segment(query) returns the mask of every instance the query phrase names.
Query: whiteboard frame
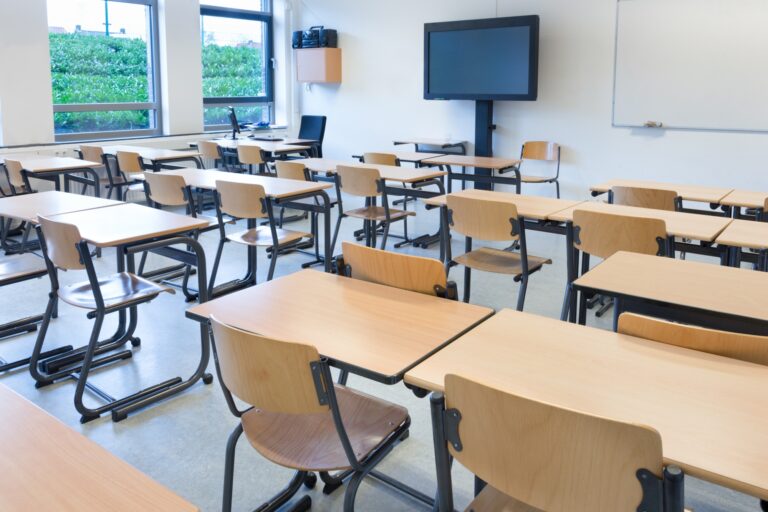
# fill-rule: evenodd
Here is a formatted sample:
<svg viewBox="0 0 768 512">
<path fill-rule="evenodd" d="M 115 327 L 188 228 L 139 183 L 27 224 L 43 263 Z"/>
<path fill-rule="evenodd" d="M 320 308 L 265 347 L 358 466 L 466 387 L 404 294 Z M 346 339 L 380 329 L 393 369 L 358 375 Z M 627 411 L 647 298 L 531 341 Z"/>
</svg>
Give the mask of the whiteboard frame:
<svg viewBox="0 0 768 512">
<path fill-rule="evenodd" d="M 631 0 L 616 0 L 616 5 L 614 29 L 614 48 L 613 71 L 612 97 L 611 112 L 611 126 L 614 128 L 628 128 L 632 129 L 639 128 L 652 132 L 656 132 L 661 130 L 676 131 L 705 132 L 749 133 L 754 134 L 768 134 L 768 128 L 764 129 L 746 129 L 724 128 L 707 128 L 686 126 L 664 125 L 661 127 L 648 127 L 642 124 L 620 124 L 616 123 L 616 95 L 618 52 L 619 23 L 620 3 Z"/>
</svg>

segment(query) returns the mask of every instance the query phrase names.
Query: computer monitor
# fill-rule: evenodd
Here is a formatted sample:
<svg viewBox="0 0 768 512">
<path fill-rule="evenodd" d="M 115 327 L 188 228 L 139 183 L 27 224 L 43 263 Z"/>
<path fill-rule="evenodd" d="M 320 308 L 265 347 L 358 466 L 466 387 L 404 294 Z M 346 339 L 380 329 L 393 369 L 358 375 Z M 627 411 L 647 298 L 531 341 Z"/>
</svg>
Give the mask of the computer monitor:
<svg viewBox="0 0 768 512">
<path fill-rule="evenodd" d="M 236 139 L 238 134 L 240 133 L 240 127 L 234 108 L 230 106 L 228 115 L 230 122 L 232 130 L 232 140 Z"/>
</svg>

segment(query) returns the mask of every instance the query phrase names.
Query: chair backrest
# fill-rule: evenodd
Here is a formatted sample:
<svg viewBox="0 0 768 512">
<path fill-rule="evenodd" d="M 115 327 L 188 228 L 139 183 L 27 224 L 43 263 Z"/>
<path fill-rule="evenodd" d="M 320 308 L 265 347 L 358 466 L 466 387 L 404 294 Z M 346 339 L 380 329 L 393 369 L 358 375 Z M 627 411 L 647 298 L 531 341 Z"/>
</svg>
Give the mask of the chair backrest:
<svg viewBox="0 0 768 512">
<path fill-rule="evenodd" d="M 207 159 L 216 160 L 220 158 L 219 147 L 217 143 L 209 140 L 201 140 L 197 142 L 197 147 L 202 157 Z"/>
<path fill-rule="evenodd" d="M 507 241 L 520 239 L 519 233 L 513 233 L 513 225 L 511 220 L 518 221 L 518 213 L 515 203 L 484 200 L 448 194 L 447 199 L 447 205 L 451 229 L 463 235 L 481 240 L 494 241 Z"/>
<path fill-rule="evenodd" d="M 635 472 L 642 468 L 661 478 L 663 469 L 662 444 L 660 434 L 651 428 L 585 414 L 506 393 L 456 375 L 446 375 L 445 380 L 446 409 L 458 409 L 461 416 L 458 429 L 462 448 L 459 452 L 449 443 L 449 450 L 462 465 L 496 489 L 532 507 L 550 512 L 608 512 L 637 510 L 643 498 L 643 490 Z"/>
<path fill-rule="evenodd" d="M 614 186 L 611 190 L 614 204 L 670 211 L 675 211 L 677 208 L 678 196 L 675 191 L 649 188 L 635 187 Z"/>
<path fill-rule="evenodd" d="M 363 162 L 367 164 L 383 165 L 396 166 L 400 164 L 399 160 L 395 154 L 386 153 L 367 152 L 363 154 Z"/>
<path fill-rule="evenodd" d="M 303 181 L 307 181 L 307 176 L 305 170 L 306 168 L 304 164 L 287 160 L 279 160 L 275 161 L 277 177 L 279 178 Z"/>
<path fill-rule="evenodd" d="M 87 161 L 103 163 L 103 149 L 99 146 L 81 145 L 79 148 L 83 159 Z"/>
<path fill-rule="evenodd" d="M 185 192 L 186 184 L 185 179 L 181 176 L 168 174 L 160 172 L 144 172 L 146 182 L 149 187 L 149 199 L 164 206 L 188 206 L 188 201 Z"/>
<path fill-rule="evenodd" d="M 120 171 L 127 174 L 136 173 L 143 173 L 144 169 L 142 165 L 140 153 L 136 152 L 122 151 L 117 151 L 116 155 L 118 167 Z"/>
<path fill-rule="evenodd" d="M 323 141 L 326 127 L 327 117 L 325 116 L 309 115 L 303 115 L 301 118 L 298 138 L 302 139 L 315 140 L 321 145 Z"/>
<path fill-rule="evenodd" d="M 8 174 L 8 178 L 11 185 L 15 188 L 23 188 L 25 184 L 23 178 L 22 171 L 23 167 L 20 161 L 16 160 L 9 159 L 5 159 L 5 166 Z"/>
<path fill-rule="evenodd" d="M 560 147 L 557 143 L 545 141 L 528 141 L 523 144 L 521 152 L 521 159 L 551 161 L 557 161 L 560 157 Z"/>
<path fill-rule="evenodd" d="M 353 243 L 344 241 L 342 247 L 344 263 L 351 267 L 351 277 L 357 279 L 430 295 L 436 295 L 436 285 L 446 290 L 447 282 L 444 265 L 438 260 L 429 258 L 396 253 L 368 247 Z"/>
<path fill-rule="evenodd" d="M 77 246 L 82 240 L 78 227 L 72 224 L 55 221 L 45 217 L 38 216 L 39 222 L 44 236 L 47 256 L 56 267 L 67 270 L 77 270 L 86 268 L 83 263 Z"/>
<path fill-rule="evenodd" d="M 262 151 L 260 147 L 252 144 L 238 144 L 237 149 L 238 159 L 241 164 L 245 164 L 256 165 L 264 163 L 264 160 L 262 156 Z"/>
<path fill-rule="evenodd" d="M 632 313 L 622 313 L 619 318 L 618 325 L 618 332 L 659 342 L 764 365 L 768 365 L 768 337 L 730 332 L 676 323 Z"/>
<path fill-rule="evenodd" d="M 264 204 L 266 197 L 265 189 L 262 185 L 253 183 L 242 183 L 216 180 L 216 189 L 218 194 L 220 210 L 224 213 L 239 218 L 250 219 L 263 218 L 267 217 L 267 213 L 264 208 Z"/>
<path fill-rule="evenodd" d="M 378 184 L 380 179 L 380 173 L 378 169 L 359 166 L 352 166 L 338 165 L 336 171 L 340 181 L 342 190 L 346 193 L 352 195 L 366 197 L 372 197 L 380 195 Z"/>
<path fill-rule="evenodd" d="M 596 212 L 576 209 L 573 215 L 573 221 L 575 233 L 574 246 L 584 252 L 602 258 L 607 258 L 618 251 L 625 251 L 651 255 L 660 254 L 661 250 L 659 240 L 665 241 L 667 237 L 666 225 L 664 220 L 658 219 L 635 217 L 602 212 Z"/>
<path fill-rule="evenodd" d="M 255 407 L 269 412 L 291 414 L 308 414 L 329 412 L 329 406 L 320 404 L 309 364 L 321 360 L 315 347 L 308 345 L 277 340 L 240 330 L 222 323 L 212 316 L 211 323 L 221 379 L 229 391 L 242 400 Z"/>
</svg>

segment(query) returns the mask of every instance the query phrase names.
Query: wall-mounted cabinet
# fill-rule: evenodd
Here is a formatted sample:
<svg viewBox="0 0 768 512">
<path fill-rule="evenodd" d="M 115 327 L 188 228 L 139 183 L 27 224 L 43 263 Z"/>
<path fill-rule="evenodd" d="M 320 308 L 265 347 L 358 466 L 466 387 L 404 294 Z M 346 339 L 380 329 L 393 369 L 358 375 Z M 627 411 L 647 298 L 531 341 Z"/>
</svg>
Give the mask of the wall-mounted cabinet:
<svg viewBox="0 0 768 512">
<path fill-rule="evenodd" d="M 296 49 L 297 77 L 298 82 L 317 83 L 341 83 L 342 76 L 341 65 L 341 48 L 306 48 L 304 49 Z"/>
</svg>

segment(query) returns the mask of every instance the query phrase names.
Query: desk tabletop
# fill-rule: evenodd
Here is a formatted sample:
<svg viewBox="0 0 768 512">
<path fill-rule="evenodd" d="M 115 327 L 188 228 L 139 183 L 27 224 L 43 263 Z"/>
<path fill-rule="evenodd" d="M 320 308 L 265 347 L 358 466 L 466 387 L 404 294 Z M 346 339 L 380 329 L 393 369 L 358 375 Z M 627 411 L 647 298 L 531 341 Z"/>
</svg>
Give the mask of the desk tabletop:
<svg viewBox="0 0 768 512">
<path fill-rule="evenodd" d="M 482 200 L 505 202 L 516 204 L 518 210 L 518 214 L 526 218 L 540 220 L 549 220 L 552 215 L 565 209 L 574 207 L 585 201 L 579 201 L 559 199 L 537 196 L 518 195 L 513 193 L 483 190 L 479 189 L 466 189 L 449 195 L 452 195 Z M 447 195 L 423 199 L 424 203 L 431 206 L 441 206 L 447 203 Z"/>
<path fill-rule="evenodd" d="M 412 138 L 405 138 L 395 139 L 392 144 L 397 145 L 409 144 L 420 145 L 426 145 L 437 146 L 445 148 L 467 144 L 467 141 L 459 139 L 441 138 L 426 138 L 414 137 Z"/>
<path fill-rule="evenodd" d="M 262 141 L 244 138 L 235 140 L 229 139 L 214 139 L 213 142 L 215 142 L 221 147 L 228 149 L 236 149 L 239 145 L 250 146 L 258 146 L 262 151 L 270 153 L 291 153 L 311 150 L 311 146 L 307 145 L 300 145 L 296 143 L 292 143 L 281 141 Z"/>
<path fill-rule="evenodd" d="M 423 161 L 424 164 L 435 165 L 449 165 L 482 168 L 497 170 L 502 170 L 514 167 L 520 163 L 520 159 L 515 159 L 495 157 L 490 157 L 463 155 L 455 155 L 447 154 L 445 155 L 428 159 Z"/>
<path fill-rule="evenodd" d="M 154 161 L 160 161 L 182 159 L 188 158 L 192 159 L 200 156 L 200 153 L 194 150 L 178 150 L 158 148 L 147 147 L 128 145 L 110 145 L 106 146 L 100 146 L 104 154 L 115 155 L 118 151 L 122 151 L 139 153 L 143 159 Z"/>
<path fill-rule="evenodd" d="M 768 287 L 768 273 L 699 262 L 625 252 L 617 252 L 574 281 L 575 286 L 602 290 L 620 295 L 647 299 L 675 305 L 722 313 L 762 321 L 768 321 L 768 310 L 764 303 L 765 291 Z"/>
<path fill-rule="evenodd" d="M 196 511 L 196 507 L 76 431 L 72 429 L 5 386 L 0 384 L 0 437 L 3 441 L 3 448 L 0 452 L 0 494 L 4 510 L 101 511 L 126 512 L 140 510 L 167 511 Z"/>
<path fill-rule="evenodd" d="M 20 159 L 23 169 L 35 174 L 50 172 L 58 172 L 70 170 L 74 170 L 88 168 L 97 168 L 101 166 L 101 163 L 84 160 L 68 157 L 32 157 L 30 158 L 24 158 Z"/>
<path fill-rule="evenodd" d="M 726 206 L 732 206 L 748 208 L 763 208 L 768 197 L 768 192 L 763 192 L 748 190 L 742 190 L 736 189 L 724 197 L 719 203 Z"/>
<path fill-rule="evenodd" d="M 665 462 L 680 465 L 686 473 L 765 499 L 768 495 L 768 416 L 764 413 L 768 405 L 768 368 L 763 366 L 525 313 L 505 309 L 407 373 L 406 382 L 429 390 L 443 390 L 444 375 L 452 373 L 476 380 L 501 390 L 570 409 L 623 421 L 651 426 L 661 433 Z"/>
<path fill-rule="evenodd" d="M 338 165 L 342 165 L 373 168 L 378 169 L 382 178 L 388 181 L 404 183 L 412 183 L 440 177 L 448 173 L 426 167 L 416 168 L 384 165 L 364 164 L 353 161 L 348 161 L 320 158 L 295 159 L 294 162 L 303 163 L 310 171 L 317 172 L 321 172 L 334 173 Z"/>
<path fill-rule="evenodd" d="M 405 372 L 466 331 L 493 314 L 491 309 L 312 270 L 304 270 L 230 294 L 190 308 L 187 312 L 188 317 L 201 320 L 213 315 L 226 324 L 267 336 L 314 345 L 323 356 L 382 376 L 391 382 L 397 381 Z"/>
<path fill-rule="evenodd" d="M 675 236 L 710 242 L 714 240 L 730 223 L 732 219 L 726 217 L 705 215 L 672 211 L 667 211 L 589 201 L 558 212 L 552 215 L 549 219 L 560 222 L 572 221 L 573 213 L 576 209 L 609 213 L 646 218 L 655 218 L 664 220 L 669 234 Z"/>
<path fill-rule="evenodd" d="M 78 211 L 124 204 L 119 201 L 57 191 L 46 191 L 36 193 L 0 198 L 0 216 L 8 217 L 33 223 L 38 223 L 38 215 L 49 216 Z"/>
<path fill-rule="evenodd" d="M 732 221 L 729 225 L 716 239 L 716 243 L 734 247 L 738 247 L 754 249 L 768 249 L 768 223 L 751 220 L 746 220 L 738 219 Z"/>
<path fill-rule="evenodd" d="M 83 239 L 98 247 L 111 247 L 186 232 L 208 226 L 208 221 L 131 203 L 123 203 L 117 205 L 95 210 L 87 210 L 68 213 L 54 216 L 54 220 L 73 224 L 77 226 Z"/>
<path fill-rule="evenodd" d="M 203 169 L 185 168 L 163 171 L 163 174 L 182 176 L 188 186 L 212 190 L 216 189 L 216 181 L 226 181 L 230 182 L 258 184 L 263 186 L 267 195 L 276 199 L 280 199 L 307 193 L 311 193 L 330 188 L 332 184 L 325 182 L 302 181 L 221 171 L 212 169 Z"/>
<path fill-rule="evenodd" d="M 426 159 L 438 157 L 444 155 L 444 153 L 418 152 L 416 151 L 402 151 L 398 150 L 394 151 L 390 150 L 382 150 L 376 152 L 380 153 L 393 154 L 402 162 L 419 163 Z M 358 159 L 362 158 L 363 153 L 353 154 L 351 158 Z"/>
<path fill-rule="evenodd" d="M 594 192 L 604 193 L 609 191 L 616 186 L 646 188 L 651 188 L 663 190 L 671 190 L 676 192 L 678 196 L 685 200 L 715 204 L 732 192 L 733 188 L 714 187 L 695 185 L 676 184 L 646 180 L 614 179 L 591 187 L 590 190 Z"/>
</svg>

